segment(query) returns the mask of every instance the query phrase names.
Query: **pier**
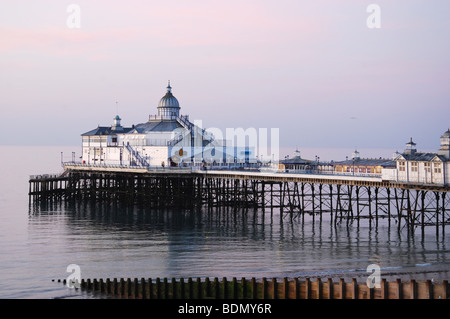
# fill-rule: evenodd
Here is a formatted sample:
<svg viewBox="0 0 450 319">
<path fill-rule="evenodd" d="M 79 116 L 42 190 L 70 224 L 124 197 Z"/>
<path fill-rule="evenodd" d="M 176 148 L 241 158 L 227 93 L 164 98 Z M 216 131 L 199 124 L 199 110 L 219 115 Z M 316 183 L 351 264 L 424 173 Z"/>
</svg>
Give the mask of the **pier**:
<svg viewBox="0 0 450 319">
<path fill-rule="evenodd" d="M 308 213 L 314 219 L 321 219 L 324 214 L 329 214 L 333 223 L 357 221 L 367 219 L 377 225 L 379 220 L 386 219 L 390 226 L 393 220 L 399 229 L 406 227 L 410 230 L 420 228 L 423 233 L 426 226 L 436 227 L 436 234 L 445 233 L 445 226 L 450 224 L 450 186 L 441 184 L 410 183 L 385 180 L 378 176 L 361 176 L 322 174 L 307 174 L 251 171 L 252 170 L 201 170 L 189 167 L 185 168 L 172 168 L 126 167 L 107 165 L 101 166 L 66 163 L 62 175 L 45 175 L 31 176 L 29 182 L 29 197 L 35 202 L 62 200 L 92 200 L 141 205 L 158 208 L 162 207 L 191 208 L 204 206 L 211 207 L 229 207 L 235 209 L 259 209 L 266 213 L 272 213 L 275 208 L 281 210 L 280 218 L 301 219 Z"/>
</svg>

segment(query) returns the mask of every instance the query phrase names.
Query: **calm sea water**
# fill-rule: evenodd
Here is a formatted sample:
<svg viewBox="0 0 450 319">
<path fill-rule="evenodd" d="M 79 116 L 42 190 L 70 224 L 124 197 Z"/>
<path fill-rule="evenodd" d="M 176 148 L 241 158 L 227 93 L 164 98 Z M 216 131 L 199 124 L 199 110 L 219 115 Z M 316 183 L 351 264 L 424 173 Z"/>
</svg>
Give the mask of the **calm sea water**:
<svg viewBox="0 0 450 319">
<path fill-rule="evenodd" d="M 282 219 L 276 210 L 271 214 L 250 210 L 246 212 L 223 209 L 192 211 L 157 210 L 134 207 L 114 207 L 99 204 L 61 203 L 51 206 L 30 205 L 27 193 L 29 175 L 60 172 L 61 152 L 71 158 L 71 151 L 79 152 L 78 147 L 13 147 L 1 146 L 2 157 L 6 159 L 1 165 L 0 204 L 0 298 L 102 298 L 100 296 L 68 288 L 51 280 L 68 278 L 67 266 L 74 263 L 80 266 L 82 278 L 86 278 L 227 277 L 267 277 L 356 278 L 363 283 L 369 274 L 365 271 L 368 265 L 375 263 L 381 267 L 381 276 L 389 280 L 397 278 L 421 280 L 425 279 L 446 280 L 450 278 L 450 238 L 441 233 L 436 236 L 434 227 L 428 228 L 424 238 L 419 231 L 414 236 L 405 229 L 399 232 L 395 224 L 390 228 L 381 221 L 377 228 L 365 222 L 333 226 L 324 216 L 322 221 Z"/>
</svg>

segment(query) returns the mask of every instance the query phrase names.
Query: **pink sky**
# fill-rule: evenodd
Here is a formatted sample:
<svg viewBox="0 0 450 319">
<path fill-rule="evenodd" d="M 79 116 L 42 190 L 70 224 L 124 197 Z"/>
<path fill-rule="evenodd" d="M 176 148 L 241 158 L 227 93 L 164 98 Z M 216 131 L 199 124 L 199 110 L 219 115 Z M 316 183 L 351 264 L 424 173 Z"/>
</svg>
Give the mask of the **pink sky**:
<svg viewBox="0 0 450 319">
<path fill-rule="evenodd" d="M 76 1 L 81 9 L 81 29 L 70 29 L 66 26 L 68 1 L 20 1 L 4 0 L 0 13 L 0 73 L 3 121 L 1 144 L 56 144 L 75 145 L 80 142 L 80 134 L 98 125 L 110 125 L 117 110 L 115 102 L 119 100 L 119 112 L 125 126 L 146 121 L 149 114 L 154 114 L 168 80 L 172 81 L 174 95 L 180 100 L 182 114 L 189 114 L 192 119 L 201 119 L 206 127 L 279 127 L 282 147 L 344 147 L 402 148 L 411 135 L 421 148 L 434 149 L 438 147 L 440 134 L 449 127 L 450 69 L 450 25 L 448 15 L 450 3 L 444 0 L 434 1 L 432 5 L 425 1 L 377 1 L 381 8 L 382 28 L 369 30 L 366 25 L 368 1 L 302 1 L 298 0 L 262 1 L 94 1 Z M 27 127 L 36 134 L 17 132 L 17 126 Z"/>
</svg>

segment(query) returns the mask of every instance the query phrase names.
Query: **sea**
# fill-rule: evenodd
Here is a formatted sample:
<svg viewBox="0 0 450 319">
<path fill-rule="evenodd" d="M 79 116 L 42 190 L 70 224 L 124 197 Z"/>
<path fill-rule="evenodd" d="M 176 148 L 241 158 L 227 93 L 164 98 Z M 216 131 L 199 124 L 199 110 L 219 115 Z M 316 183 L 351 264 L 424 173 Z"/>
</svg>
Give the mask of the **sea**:
<svg viewBox="0 0 450 319">
<path fill-rule="evenodd" d="M 426 227 L 424 235 L 420 231 L 412 232 L 405 228 L 399 229 L 393 220 L 390 225 L 383 219 L 377 225 L 365 221 L 333 224 L 325 213 L 322 219 L 280 217 L 280 211 L 236 210 L 222 208 L 208 208 L 192 210 L 152 209 L 141 207 L 112 206 L 104 203 L 62 202 L 39 206 L 29 200 L 28 183 L 30 175 L 62 173 L 61 161 L 79 156 L 80 146 L 0 146 L 3 160 L 0 167 L 0 299 L 103 299 L 103 295 L 69 287 L 61 281 L 72 275 L 73 264 L 78 267 L 82 279 L 123 278 L 224 278 L 310 278 L 355 279 L 364 283 L 372 272 L 369 265 L 378 265 L 382 278 L 389 280 L 427 280 L 440 281 L 450 279 L 450 229 L 436 233 L 435 227 Z M 329 150 L 314 149 L 309 155 L 318 154 L 322 159 L 331 156 Z M 334 150 L 339 160 L 345 159 L 345 155 Z"/>
</svg>

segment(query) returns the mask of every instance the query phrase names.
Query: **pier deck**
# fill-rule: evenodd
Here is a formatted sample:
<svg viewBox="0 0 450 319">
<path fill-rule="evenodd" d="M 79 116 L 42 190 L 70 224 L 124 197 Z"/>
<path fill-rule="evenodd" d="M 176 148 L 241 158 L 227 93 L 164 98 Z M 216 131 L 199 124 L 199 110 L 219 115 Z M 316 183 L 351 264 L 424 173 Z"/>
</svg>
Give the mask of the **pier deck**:
<svg viewBox="0 0 450 319">
<path fill-rule="evenodd" d="M 302 182 L 325 183 L 349 185 L 370 186 L 390 187 L 410 189 L 420 189 L 446 192 L 450 191 L 450 185 L 406 182 L 400 182 L 389 180 L 383 180 L 381 176 L 376 174 L 353 175 L 349 174 L 327 173 L 298 173 L 236 170 L 202 170 L 194 168 L 168 168 L 156 167 L 152 168 L 140 167 L 90 165 L 65 164 L 63 167 L 67 171 L 78 171 L 116 173 L 131 173 L 151 175 L 179 175 L 185 175 L 186 174 L 203 176 L 242 179 L 259 179 L 267 181 L 293 181 Z"/>
<path fill-rule="evenodd" d="M 296 173 L 262 172 L 246 170 L 200 170 L 192 168 L 157 168 L 79 165 L 71 163 L 64 165 L 65 173 L 60 175 L 51 175 L 31 176 L 29 194 L 36 201 L 62 199 L 88 199 L 141 204 L 150 207 L 169 207 L 186 208 L 206 205 L 211 207 L 226 206 L 245 209 L 252 208 L 272 211 L 276 208 L 282 211 L 280 215 L 292 218 L 300 218 L 307 214 L 320 219 L 324 213 L 330 214 L 333 221 L 368 219 L 377 223 L 380 218 L 387 218 L 389 222 L 394 219 L 399 228 L 406 226 L 411 229 L 427 226 L 436 226 L 436 232 L 450 224 L 450 206 L 449 185 L 408 183 L 384 180 L 379 176 L 361 176 L 322 174 L 302 174 Z"/>
</svg>

